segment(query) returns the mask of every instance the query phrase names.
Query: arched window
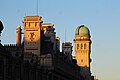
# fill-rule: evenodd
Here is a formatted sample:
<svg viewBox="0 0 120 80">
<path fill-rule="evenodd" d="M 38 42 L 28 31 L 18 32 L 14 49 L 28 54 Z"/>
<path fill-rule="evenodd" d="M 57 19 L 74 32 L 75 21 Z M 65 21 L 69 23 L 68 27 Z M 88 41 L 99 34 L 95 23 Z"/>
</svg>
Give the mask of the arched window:
<svg viewBox="0 0 120 80">
<path fill-rule="evenodd" d="M 77 44 L 77 49 L 79 49 L 79 44 Z"/>
<path fill-rule="evenodd" d="M 81 44 L 81 49 L 83 49 L 83 44 Z"/>
<path fill-rule="evenodd" d="M 83 62 L 83 59 L 81 59 L 81 62 Z"/>
<path fill-rule="evenodd" d="M 37 23 L 35 23 L 35 28 L 37 25 Z"/>
<path fill-rule="evenodd" d="M 84 49 L 86 49 L 86 42 L 84 45 Z"/>
<path fill-rule="evenodd" d="M 29 22 L 29 26 L 30 28 L 30 24 Z"/>
<path fill-rule="evenodd" d="M 26 28 L 26 24 L 25 22 L 25 26 Z"/>
</svg>

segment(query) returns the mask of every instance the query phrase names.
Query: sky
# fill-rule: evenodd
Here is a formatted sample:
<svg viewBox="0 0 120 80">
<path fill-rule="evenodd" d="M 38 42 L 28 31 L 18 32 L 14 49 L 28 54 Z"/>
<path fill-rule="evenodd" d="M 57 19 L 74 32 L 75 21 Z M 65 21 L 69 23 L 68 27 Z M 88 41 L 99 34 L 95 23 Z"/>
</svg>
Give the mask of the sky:
<svg viewBox="0 0 120 80">
<path fill-rule="evenodd" d="M 1 41 L 2 39 L 2 44 L 15 44 L 15 31 L 18 25 L 21 25 L 23 29 L 22 21 L 25 16 L 30 16 L 37 15 L 42 16 L 42 19 L 44 23 L 53 23 L 56 30 L 57 34 L 61 39 L 61 43 L 65 41 L 71 41 L 73 44 L 73 40 L 75 35 L 75 30 L 78 26 L 83 25 L 83 24 L 89 28 L 91 35 L 92 45 L 91 52 L 91 56 L 92 60 L 91 67 L 92 75 L 94 75 L 100 80 L 120 80 L 120 75 L 119 77 L 120 69 L 120 45 L 120 35 L 120 0 L 38 0 L 38 13 L 37 10 L 37 0 L 1 0 L 0 3 L 0 19 L 3 23 L 4 26 L 4 30 L 2 32 Z M 66 40 L 65 39 L 65 31 L 66 33 Z"/>
</svg>

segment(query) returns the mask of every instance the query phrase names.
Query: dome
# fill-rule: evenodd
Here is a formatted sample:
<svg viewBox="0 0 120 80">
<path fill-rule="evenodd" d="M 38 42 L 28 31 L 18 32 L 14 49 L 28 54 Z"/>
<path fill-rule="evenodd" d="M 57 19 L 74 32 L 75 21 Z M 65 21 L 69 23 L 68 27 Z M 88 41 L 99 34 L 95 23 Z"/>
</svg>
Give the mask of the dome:
<svg viewBox="0 0 120 80">
<path fill-rule="evenodd" d="M 75 35 L 82 36 L 90 36 L 90 32 L 88 28 L 86 26 L 82 25 L 80 26 L 78 26 L 76 30 Z"/>
<path fill-rule="evenodd" d="M 1 21 L 0 22 L 0 34 L 3 29 L 3 25 Z"/>
</svg>

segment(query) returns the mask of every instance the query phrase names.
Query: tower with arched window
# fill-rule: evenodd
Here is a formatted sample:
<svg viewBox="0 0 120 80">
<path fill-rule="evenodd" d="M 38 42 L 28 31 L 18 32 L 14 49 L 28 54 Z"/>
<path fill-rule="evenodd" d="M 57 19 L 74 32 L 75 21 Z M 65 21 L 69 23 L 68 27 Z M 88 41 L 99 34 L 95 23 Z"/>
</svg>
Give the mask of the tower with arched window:
<svg viewBox="0 0 120 80">
<path fill-rule="evenodd" d="M 88 28 L 86 26 L 82 25 L 80 26 L 78 26 L 75 32 L 74 47 L 75 54 L 75 58 L 77 61 L 77 65 L 80 66 L 81 66 L 81 69 L 84 76 L 85 74 L 85 77 L 89 75 L 90 77 L 90 64 L 91 60 L 90 57 L 91 47 L 90 32 Z M 85 79 L 88 80 L 90 79 Z M 89 78 L 88 76 L 87 78 Z"/>
<path fill-rule="evenodd" d="M 28 16 L 24 17 L 23 23 L 24 29 L 24 52 L 28 54 L 28 53 L 31 54 L 31 53 L 35 55 L 38 55 L 39 57 L 41 50 L 40 52 L 41 48 L 41 30 L 42 22 L 41 18 L 43 17 L 37 16 Z"/>
</svg>

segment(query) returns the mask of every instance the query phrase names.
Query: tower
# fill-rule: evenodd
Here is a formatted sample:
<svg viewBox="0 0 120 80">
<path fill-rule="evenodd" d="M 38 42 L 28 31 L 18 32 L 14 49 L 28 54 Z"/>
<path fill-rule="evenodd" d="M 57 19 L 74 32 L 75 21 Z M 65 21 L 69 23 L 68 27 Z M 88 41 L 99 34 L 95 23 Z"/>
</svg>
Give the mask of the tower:
<svg viewBox="0 0 120 80">
<path fill-rule="evenodd" d="M 42 21 L 40 16 L 27 16 L 25 17 L 24 18 L 23 24 L 24 26 L 24 52 L 31 53 L 36 55 L 40 55 L 40 54 L 41 50 L 40 52 L 41 48 L 40 46 L 41 44 L 41 31 Z"/>
<path fill-rule="evenodd" d="M 17 26 L 19 27 L 16 29 L 16 43 L 19 48 L 21 45 L 21 26 Z"/>
<path fill-rule="evenodd" d="M 75 32 L 74 47 L 75 53 L 75 57 L 77 61 L 78 66 L 81 66 L 81 70 L 83 75 L 86 75 L 84 77 L 88 78 L 84 80 L 89 80 L 90 76 L 90 64 L 91 60 L 90 57 L 91 47 L 90 32 L 88 28 L 86 26 L 82 25 L 80 26 L 78 26 Z"/>
<path fill-rule="evenodd" d="M 49 37 L 50 40 L 52 44 L 51 46 L 53 50 L 56 50 L 56 34 L 54 26 L 53 28 L 54 24 L 48 23 L 44 23 L 43 25 L 42 23 L 42 28 L 44 31 L 45 37 Z"/>
<path fill-rule="evenodd" d="M 68 42 L 64 42 L 66 43 L 62 43 L 62 51 L 65 52 L 63 53 L 67 55 L 70 61 L 72 60 L 72 46 L 73 48 L 72 43 Z"/>
</svg>

